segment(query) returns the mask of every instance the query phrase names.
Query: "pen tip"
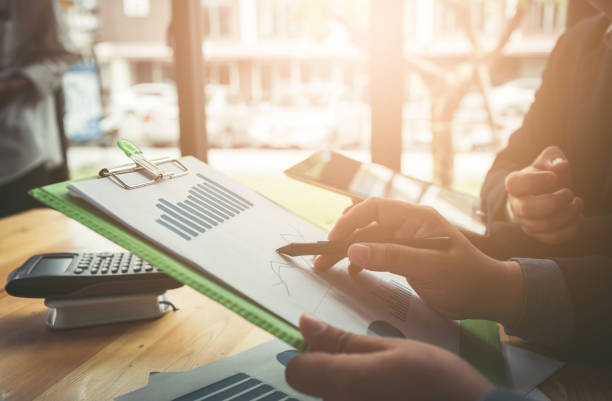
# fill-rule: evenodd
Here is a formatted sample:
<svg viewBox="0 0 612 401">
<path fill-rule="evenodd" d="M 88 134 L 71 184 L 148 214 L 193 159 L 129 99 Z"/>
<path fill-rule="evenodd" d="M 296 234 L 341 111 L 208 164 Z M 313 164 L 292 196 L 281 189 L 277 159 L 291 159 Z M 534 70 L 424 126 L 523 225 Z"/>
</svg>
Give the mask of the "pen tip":
<svg viewBox="0 0 612 401">
<path fill-rule="evenodd" d="M 286 246 L 281 247 L 277 249 L 276 248 L 276 252 L 282 254 L 288 254 L 286 253 L 290 250 L 290 246 L 288 245 Z"/>
</svg>

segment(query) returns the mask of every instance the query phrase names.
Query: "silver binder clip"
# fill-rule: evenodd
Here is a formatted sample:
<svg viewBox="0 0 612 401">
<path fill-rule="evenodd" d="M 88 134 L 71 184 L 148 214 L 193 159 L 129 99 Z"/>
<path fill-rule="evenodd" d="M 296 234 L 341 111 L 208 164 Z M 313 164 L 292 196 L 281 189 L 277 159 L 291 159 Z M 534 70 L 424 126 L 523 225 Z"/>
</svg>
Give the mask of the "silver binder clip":
<svg viewBox="0 0 612 401">
<path fill-rule="evenodd" d="M 188 168 L 179 160 L 175 158 L 167 157 L 152 159 L 146 159 L 139 148 L 127 140 L 118 140 L 118 147 L 135 163 L 130 163 L 111 168 L 103 168 L 99 173 L 99 177 L 108 177 L 124 189 L 134 189 L 153 184 L 162 180 L 175 178 L 188 174 Z M 131 184 L 122 179 L 120 175 L 135 172 L 140 172 L 149 177 L 148 181 Z M 174 168 L 165 171 L 160 166 L 168 164 Z"/>
</svg>

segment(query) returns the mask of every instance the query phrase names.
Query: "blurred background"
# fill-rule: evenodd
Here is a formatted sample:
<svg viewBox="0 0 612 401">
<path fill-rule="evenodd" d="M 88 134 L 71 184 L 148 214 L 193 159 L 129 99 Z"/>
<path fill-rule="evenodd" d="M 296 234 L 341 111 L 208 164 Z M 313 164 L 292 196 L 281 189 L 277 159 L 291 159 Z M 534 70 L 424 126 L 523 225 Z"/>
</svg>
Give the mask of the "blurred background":
<svg viewBox="0 0 612 401">
<path fill-rule="evenodd" d="M 100 167 L 124 163 L 126 158 L 113 146 L 118 138 L 129 139 L 143 148 L 147 156 L 194 154 L 273 199 L 281 202 L 323 224 L 330 224 L 350 201 L 288 180 L 281 172 L 321 148 L 337 150 L 359 160 L 378 162 L 413 176 L 476 194 L 495 154 L 520 125 L 539 85 L 547 57 L 568 22 L 568 3 L 560 0 L 186 0 L 184 6 L 170 0 L 61 0 L 73 41 L 82 57 L 64 77 L 64 131 L 69 141 L 68 162 L 72 178 L 95 174 Z M 185 85 L 202 83 L 203 95 Z M 201 50 L 201 57 L 195 57 L 184 49 Z"/>
</svg>

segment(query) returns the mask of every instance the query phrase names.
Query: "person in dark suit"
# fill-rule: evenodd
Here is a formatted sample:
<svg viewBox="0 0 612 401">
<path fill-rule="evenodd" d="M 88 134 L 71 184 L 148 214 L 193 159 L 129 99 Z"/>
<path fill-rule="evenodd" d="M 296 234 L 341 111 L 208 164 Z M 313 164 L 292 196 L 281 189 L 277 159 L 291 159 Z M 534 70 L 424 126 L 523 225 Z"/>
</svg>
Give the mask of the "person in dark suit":
<svg viewBox="0 0 612 401">
<path fill-rule="evenodd" d="M 612 102 L 612 31 L 610 22 L 612 3 L 608 1 L 591 0 L 603 12 L 579 23 L 561 37 L 550 57 L 541 86 L 521 128 L 510 137 L 507 147 L 498 154 L 485 180 L 481 194 L 484 210 L 488 217 L 489 236 L 500 248 L 503 255 L 541 256 L 550 255 L 575 256 L 608 253 L 612 229 L 612 114 L 609 109 Z"/>
<path fill-rule="evenodd" d="M 552 55 L 536 99 L 521 129 L 512 136 L 508 145 L 498 156 L 488 175 L 483 191 L 484 206 L 488 214 L 490 239 L 497 242 L 496 256 L 501 254 L 540 257 L 499 260 L 483 252 L 433 210 L 397 201 L 370 199 L 354 206 L 341 217 L 329 234 L 329 240 L 349 240 L 356 242 L 348 250 L 351 271 L 356 274 L 362 269 L 391 272 L 402 276 L 431 308 L 452 319 L 488 319 L 502 323 L 508 333 L 564 351 L 568 357 L 610 359 L 612 355 L 612 305 L 609 288 L 612 279 L 612 141 L 612 0 L 590 0 L 604 12 L 584 21 L 561 37 Z M 522 396 L 493 386 L 471 367 L 454 355 L 435 347 L 408 340 L 375 338 L 346 333 L 308 316 L 302 316 L 300 329 L 313 352 L 293 358 L 286 369 L 287 382 L 302 392 L 331 400 L 352 399 L 420 400 L 439 399 L 495 401 L 524 400 Z M 448 235 L 453 243 L 450 250 L 423 250 L 395 244 L 368 242 L 385 238 L 410 238 Z M 315 258 L 315 269 L 330 269 L 341 257 L 325 255 Z"/>
</svg>

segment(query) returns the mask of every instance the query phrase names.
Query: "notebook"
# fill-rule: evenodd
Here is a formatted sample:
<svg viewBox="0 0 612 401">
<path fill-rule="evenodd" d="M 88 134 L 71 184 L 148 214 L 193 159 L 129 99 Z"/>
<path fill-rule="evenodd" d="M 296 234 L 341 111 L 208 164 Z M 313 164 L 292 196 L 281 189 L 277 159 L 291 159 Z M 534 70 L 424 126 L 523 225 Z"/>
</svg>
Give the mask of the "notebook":
<svg viewBox="0 0 612 401">
<path fill-rule="evenodd" d="M 300 314 L 307 312 L 343 329 L 361 334 L 397 335 L 429 342 L 461 355 L 499 385 L 505 382 L 505 369 L 496 324 L 482 321 L 452 322 L 430 310 L 401 278 L 387 273 L 364 272 L 354 279 L 348 276 L 345 262 L 322 275 L 312 272 L 310 258 L 287 258 L 276 254 L 275 249 L 290 242 L 324 240 L 326 232 L 195 159 L 188 157 L 181 160 L 190 170 L 186 176 L 134 190 L 125 190 L 107 178 L 85 180 L 48 186 L 31 191 L 35 197 L 91 228 L 163 270 L 171 276 L 203 293 L 298 349 L 305 349 L 305 343 L 296 327 Z M 79 197 L 68 195 L 68 188 Z"/>
</svg>

